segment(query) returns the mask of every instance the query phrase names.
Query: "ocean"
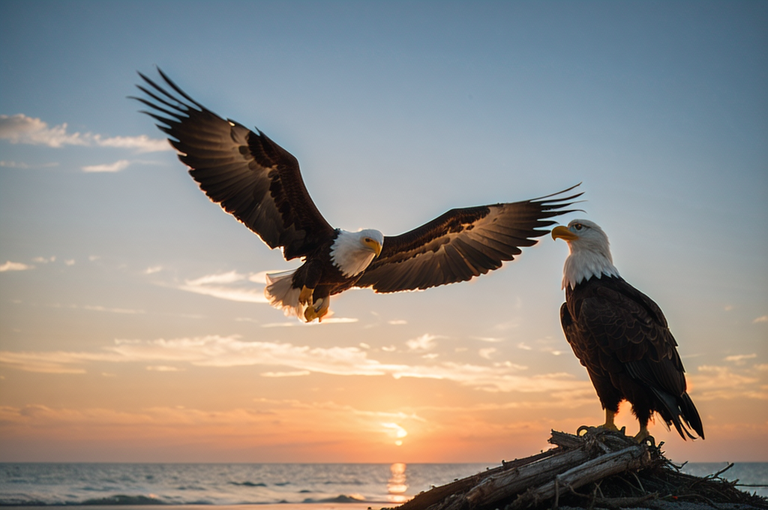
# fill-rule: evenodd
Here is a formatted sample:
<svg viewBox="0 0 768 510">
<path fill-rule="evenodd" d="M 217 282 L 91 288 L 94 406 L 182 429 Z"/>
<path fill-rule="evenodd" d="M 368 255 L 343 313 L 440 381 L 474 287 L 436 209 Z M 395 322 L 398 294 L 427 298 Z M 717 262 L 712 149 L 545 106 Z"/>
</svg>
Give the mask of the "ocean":
<svg viewBox="0 0 768 510">
<path fill-rule="evenodd" d="M 183 505 L 210 505 L 354 503 L 368 503 L 374 506 L 397 506 L 419 493 L 495 466 L 478 464 L 170 464 L 45 463 L 1 463 L 0 468 L 0 506 L 103 505 L 133 505 L 156 504 Z M 721 476 L 753 486 L 768 484 L 768 463 L 738 463 Z M 684 472 L 700 476 L 716 473 L 725 467 L 724 463 L 692 463 L 684 466 Z M 764 487 L 743 487 L 746 491 L 768 496 L 768 489 Z"/>
</svg>

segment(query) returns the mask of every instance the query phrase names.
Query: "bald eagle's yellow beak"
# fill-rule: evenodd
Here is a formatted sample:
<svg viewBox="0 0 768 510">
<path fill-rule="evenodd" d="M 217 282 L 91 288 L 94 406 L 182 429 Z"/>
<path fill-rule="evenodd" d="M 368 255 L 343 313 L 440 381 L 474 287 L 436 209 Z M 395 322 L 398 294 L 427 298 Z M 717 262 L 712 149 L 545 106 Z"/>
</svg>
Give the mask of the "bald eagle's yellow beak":
<svg viewBox="0 0 768 510">
<path fill-rule="evenodd" d="M 579 237 L 568 229 L 567 227 L 563 226 L 557 226 L 551 231 L 551 235 L 554 240 L 558 239 L 558 238 L 562 239 L 566 241 L 570 241 L 578 239 Z"/>
<path fill-rule="evenodd" d="M 375 240 L 370 238 L 366 238 L 365 240 L 364 238 L 364 244 L 368 247 L 375 253 L 375 254 L 377 258 L 380 254 L 382 250 L 382 245 Z"/>
</svg>

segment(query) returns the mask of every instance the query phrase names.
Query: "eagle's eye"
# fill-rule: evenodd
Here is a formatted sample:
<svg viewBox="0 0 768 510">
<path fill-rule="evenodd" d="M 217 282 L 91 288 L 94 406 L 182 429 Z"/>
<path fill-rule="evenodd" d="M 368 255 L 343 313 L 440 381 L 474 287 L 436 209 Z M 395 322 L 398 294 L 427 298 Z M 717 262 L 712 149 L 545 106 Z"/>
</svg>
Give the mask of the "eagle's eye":
<svg viewBox="0 0 768 510">
<path fill-rule="evenodd" d="M 583 229 L 583 225 L 579 223 L 577 223 L 574 225 L 574 229 L 577 231 L 581 231 Z"/>
<path fill-rule="evenodd" d="M 373 242 L 372 241 L 372 239 L 368 237 L 366 237 L 365 239 L 364 237 L 364 242 L 367 243 Z"/>
</svg>

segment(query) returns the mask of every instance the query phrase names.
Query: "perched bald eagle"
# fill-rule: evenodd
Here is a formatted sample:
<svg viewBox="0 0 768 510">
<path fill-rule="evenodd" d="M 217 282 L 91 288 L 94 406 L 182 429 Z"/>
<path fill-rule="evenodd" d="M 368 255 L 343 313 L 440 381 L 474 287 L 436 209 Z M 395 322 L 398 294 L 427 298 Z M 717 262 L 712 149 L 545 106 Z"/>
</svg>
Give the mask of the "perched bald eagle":
<svg viewBox="0 0 768 510">
<path fill-rule="evenodd" d="M 532 246 L 553 222 L 546 219 L 572 211 L 566 209 L 581 193 L 564 196 L 572 187 L 559 193 L 516 203 L 505 203 L 452 210 L 412 231 L 397 236 L 385 237 L 377 230 L 350 232 L 331 226 L 320 213 L 306 190 L 296 158 L 258 130 L 254 132 L 234 121 L 221 118 L 195 101 L 159 70 L 167 88 L 159 85 L 140 73 L 146 86 L 137 86 L 148 97 L 136 99 L 152 109 L 144 112 L 155 119 L 204 193 L 255 233 L 271 248 L 281 248 L 286 260 L 301 258 L 305 261 L 297 270 L 268 275 L 265 294 L 272 305 L 305 321 L 320 320 L 328 313 L 330 296 L 353 287 L 372 287 L 377 293 L 422 289 L 467 280 L 495 269 L 521 252 L 520 247 Z"/>
<path fill-rule="evenodd" d="M 641 442 L 649 435 L 647 424 L 653 413 L 658 412 L 669 428 L 672 423 L 682 438 L 695 438 L 688 429 L 693 429 L 703 440 L 704 434 L 701 419 L 687 391 L 683 365 L 677 350 L 677 345 L 662 311 L 654 301 L 622 279 L 613 263 L 607 236 L 599 226 L 587 220 L 573 220 L 567 227 L 557 226 L 551 232 L 553 239 L 565 239 L 571 251 L 565 263 L 562 285 L 566 294 L 566 301 L 561 308 L 561 322 L 564 333 L 576 356 L 587 370 L 605 412 L 606 420 L 602 427 L 617 431 L 614 421 L 621 400 L 629 400 L 641 427 L 636 439 Z"/>
</svg>

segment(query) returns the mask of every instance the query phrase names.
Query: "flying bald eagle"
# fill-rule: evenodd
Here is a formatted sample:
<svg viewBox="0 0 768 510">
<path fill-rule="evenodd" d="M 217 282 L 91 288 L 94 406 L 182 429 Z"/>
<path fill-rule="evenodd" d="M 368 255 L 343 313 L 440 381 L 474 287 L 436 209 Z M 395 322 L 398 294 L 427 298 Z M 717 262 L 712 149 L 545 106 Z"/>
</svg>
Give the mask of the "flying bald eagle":
<svg viewBox="0 0 768 510">
<path fill-rule="evenodd" d="M 320 213 L 306 190 L 296 158 L 257 129 L 253 132 L 235 121 L 223 119 L 195 101 L 158 69 L 166 87 L 159 85 L 139 72 L 146 85 L 138 87 L 148 98 L 134 98 L 152 109 L 144 112 L 154 118 L 203 192 L 259 236 L 271 248 L 281 248 L 286 260 L 302 258 L 304 263 L 297 270 L 267 275 L 266 296 L 272 305 L 307 322 L 321 320 L 328 313 L 330 296 L 353 287 L 370 287 L 384 293 L 427 288 L 467 280 L 498 268 L 521 253 L 520 247 L 532 246 L 553 222 L 546 219 L 572 211 L 565 210 L 581 193 L 563 196 L 573 188 L 527 201 L 454 209 L 415 229 L 397 236 L 386 237 L 376 229 L 351 232 L 332 227 Z"/>
<path fill-rule="evenodd" d="M 622 279 L 613 263 L 607 236 L 599 226 L 587 220 L 573 220 L 567 227 L 557 226 L 551 232 L 553 239 L 565 239 L 571 251 L 565 263 L 562 285 L 567 296 L 560 312 L 563 331 L 576 356 L 587 370 L 605 412 L 605 429 L 617 430 L 614 421 L 621 400 L 628 400 L 641 428 L 635 439 L 642 442 L 649 434 L 647 424 L 653 413 L 658 412 L 669 427 L 672 423 L 682 438 L 695 438 L 688 429 L 693 429 L 703 440 L 704 434 L 701 419 L 687 391 L 683 365 L 677 350 L 677 344 L 658 305 L 647 296 Z"/>
</svg>

